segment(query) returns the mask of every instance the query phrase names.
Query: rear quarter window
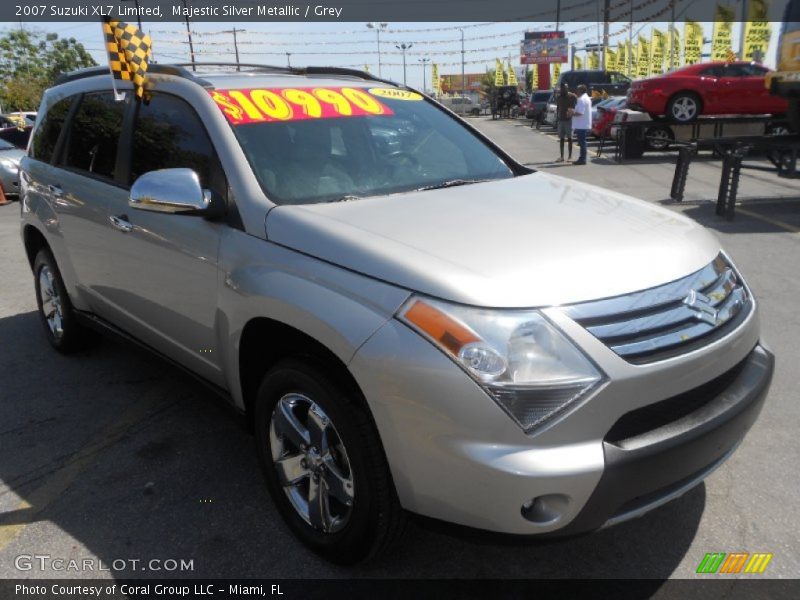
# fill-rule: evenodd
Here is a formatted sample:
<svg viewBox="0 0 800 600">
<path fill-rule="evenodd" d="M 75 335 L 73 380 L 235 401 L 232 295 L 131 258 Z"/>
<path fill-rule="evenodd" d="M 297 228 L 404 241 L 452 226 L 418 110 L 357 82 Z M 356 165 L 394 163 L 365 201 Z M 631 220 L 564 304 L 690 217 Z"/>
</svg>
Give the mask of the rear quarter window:
<svg viewBox="0 0 800 600">
<path fill-rule="evenodd" d="M 52 161 L 53 155 L 55 148 L 69 111 L 75 98 L 76 97 L 72 96 L 61 100 L 53 104 L 46 113 L 42 121 L 37 128 L 33 140 L 31 151 L 31 157 L 35 159 L 48 163 Z"/>
</svg>

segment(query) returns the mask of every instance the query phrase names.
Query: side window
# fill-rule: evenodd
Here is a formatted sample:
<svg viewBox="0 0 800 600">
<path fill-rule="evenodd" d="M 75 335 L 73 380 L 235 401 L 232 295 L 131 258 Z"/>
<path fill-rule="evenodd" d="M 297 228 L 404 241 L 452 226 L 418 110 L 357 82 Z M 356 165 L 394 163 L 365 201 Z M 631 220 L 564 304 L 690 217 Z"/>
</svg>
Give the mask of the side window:
<svg viewBox="0 0 800 600">
<path fill-rule="evenodd" d="M 149 103 L 140 105 L 133 136 L 130 183 L 148 171 L 171 168 L 189 168 L 197 172 L 202 186 L 224 195 L 225 189 L 224 176 L 210 139 L 201 120 L 190 105 L 178 97 L 166 94 L 154 94 Z"/>
<path fill-rule="evenodd" d="M 108 178 L 113 180 L 118 144 L 125 110 L 128 103 L 115 100 L 111 92 L 85 94 L 70 126 L 68 142 L 64 166 Z"/>
<path fill-rule="evenodd" d="M 715 78 L 724 76 L 724 67 L 714 66 L 715 67 L 710 67 L 701 71 L 698 75 L 709 77 L 715 77 Z"/>
<path fill-rule="evenodd" d="M 49 163 L 52 159 L 54 150 L 68 113 L 74 100 L 74 96 L 59 101 L 52 105 L 47 111 L 43 121 L 39 124 L 32 144 L 31 155 L 34 159 Z"/>
</svg>

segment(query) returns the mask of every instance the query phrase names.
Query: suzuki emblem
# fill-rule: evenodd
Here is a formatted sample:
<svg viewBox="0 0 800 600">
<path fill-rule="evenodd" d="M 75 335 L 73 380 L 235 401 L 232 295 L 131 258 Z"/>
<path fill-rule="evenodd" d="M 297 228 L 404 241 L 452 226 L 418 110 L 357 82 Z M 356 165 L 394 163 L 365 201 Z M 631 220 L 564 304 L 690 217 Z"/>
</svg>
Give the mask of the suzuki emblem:
<svg viewBox="0 0 800 600">
<path fill-rule="evenodd" d="M 683 304 L 693 311 L 695 319 L 705 322 L 713 326 L 718 325 L 718 311 L 714 307 L 711 298 L 692 289 L 687 296 L 683 299 Z"/>
</svg>

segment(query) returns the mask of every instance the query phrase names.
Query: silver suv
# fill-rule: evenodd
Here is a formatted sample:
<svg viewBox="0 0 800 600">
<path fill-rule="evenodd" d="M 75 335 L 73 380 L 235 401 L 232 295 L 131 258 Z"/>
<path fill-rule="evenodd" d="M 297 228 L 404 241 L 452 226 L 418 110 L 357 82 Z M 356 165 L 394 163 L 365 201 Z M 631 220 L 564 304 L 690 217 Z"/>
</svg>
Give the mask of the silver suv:
<svg viewBox="0 0 800 600">
<path fill-rule="evenodd" d="M 208 383 L 252 422 L 267 486 L 287 525 L 313 550 L 337 562 L 352 562 L 377 554 L 398 536 L 408 511 L 467 526 L 511 534 L 567 534 L 589 531 L 642 514 L 690 489 L 728 458 L 757 417 L 770 385 L 774 357 L 760 342 L 756 301 L 729 257 L 706 230 L 682 216 L 614 192 L 526 169 L 483 135 L 426 96 L 360 72 L 334 68 L 216 70 L 153 65 L 144 101 L 115 97 L 105 68 L 74 72 L 46 92 L 28 153 L 21 163 L 22 232 L 46 335 L 57 351 L 82 349 L 94 327 L 117 332 L 150 348 Z"/>
</svg>

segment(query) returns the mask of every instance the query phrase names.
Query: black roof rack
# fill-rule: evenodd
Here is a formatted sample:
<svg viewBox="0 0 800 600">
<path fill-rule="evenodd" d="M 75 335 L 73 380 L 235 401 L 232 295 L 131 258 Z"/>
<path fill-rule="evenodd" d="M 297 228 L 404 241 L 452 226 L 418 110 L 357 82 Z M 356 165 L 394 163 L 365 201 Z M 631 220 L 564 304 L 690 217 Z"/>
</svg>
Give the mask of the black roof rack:
<svg viewBox="0 0 800 600">
<path fill-rule="evenodd" d="M 284 67 L 271 65 L 248 63 L 214 62 L 204 62 L 200 63 L 182 63 L 162 64 L 156 63 L 148 65 L 148 73 L 170 75 L 193 80 L 205 87 L 211 87 L 210 83 L 198 76 L 188 69 L 192 67 L 220 67 L 243 68 L 258 72 L 283 73 L 297 75 L 321 75 L 346 76 L 384 83 L 394 86 L 400 86 L 396 82 L 374 76 L 368 72 L 349 68 L 316 66 L 300 67 Z M 56 85 L 78 80 L 110 73 L 107 66 L 96 66 L 77 70 L 60 75 L 55 82 Z"/>
<path fill-rule="evenodd" d="M 187 69 L 194 66 L 201 68 L 205 66 L 212 67 L 229 67 L 238 69 L 243 68 L 260 72 L 271 72 L 301 75 L 335 75 L 355 77 L 362 79 L 390 84 L 394 86 L 400 85 L 393 81 L 377 77 L 366 71 L 356 69 L 339 67 L 319 66 L 295 67 L 287 67 L 254 63 L 214 62 L 199 62 L 194 64 L 190 63 L 173 63 L 173 66 Z"/>
<path fill-rule="evenodd" d="M 55 85 L 59 85 L 65 83 L 82 79 L 106 74 L 110 74 L 109 66 L 97 66 L 80 69 L 60 75 L 55 81 Z M 148 64 L 148 73 L 171 75 L 184 78 L 198 80 L 199 84 L 202 80 L 195 76 L 181 65 L 171 64 L 156 64 Z"/>
</svg>

